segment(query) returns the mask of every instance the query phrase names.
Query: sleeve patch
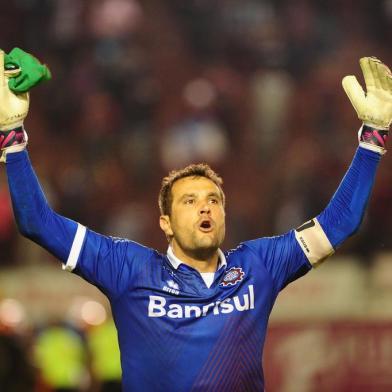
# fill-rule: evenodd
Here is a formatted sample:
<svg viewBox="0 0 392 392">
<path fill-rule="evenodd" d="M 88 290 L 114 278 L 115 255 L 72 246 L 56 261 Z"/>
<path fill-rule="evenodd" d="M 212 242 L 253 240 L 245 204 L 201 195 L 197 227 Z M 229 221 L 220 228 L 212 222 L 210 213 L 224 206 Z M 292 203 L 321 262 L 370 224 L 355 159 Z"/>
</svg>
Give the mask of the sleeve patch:
<svg viewBox="0 0 392 392">
<path fill-rule="evenodd" d="M 321 264 L 323 261 L 334 253 L 333 247 L 321 226 L 316 217 L 306 222 L 295 230 L 295 235 L 296 239 L 310 263 L 315 267 Z"/>
<path fill-rule="evenodd" d="M 63 263 L 62 269 L 68 271 L 72 271 L 75 269 L 81 250 L 86 233 L 86 227 L 78 223 L 78 225 L 77 229 L 67 261 L 65 265 Z"/>
</svg>

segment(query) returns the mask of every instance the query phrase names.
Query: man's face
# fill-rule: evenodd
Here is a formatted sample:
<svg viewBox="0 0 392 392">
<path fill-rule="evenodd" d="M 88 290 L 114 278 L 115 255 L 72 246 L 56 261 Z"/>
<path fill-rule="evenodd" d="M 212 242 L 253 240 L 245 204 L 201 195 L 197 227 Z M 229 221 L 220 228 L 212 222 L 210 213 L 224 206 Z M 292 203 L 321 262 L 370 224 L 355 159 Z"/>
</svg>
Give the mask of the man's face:
<svg viewBox="0 0 392 392">
<path fill-rule="evenodd" d="M 167 236 L 172 237 L 173 247 L 178 246 L 186 253 L 201 257 L 212 253 L 216 251 L 224 240 L 225 232 L 225 214 L 221 192 L 216 184 L 212 181 L 204 177 L 186 177 L 176 181 L 173 185 L 172 190 L 172 198 L 171 215 L 162 217 L 168 222 L 161 227 Z"/>
</svg>

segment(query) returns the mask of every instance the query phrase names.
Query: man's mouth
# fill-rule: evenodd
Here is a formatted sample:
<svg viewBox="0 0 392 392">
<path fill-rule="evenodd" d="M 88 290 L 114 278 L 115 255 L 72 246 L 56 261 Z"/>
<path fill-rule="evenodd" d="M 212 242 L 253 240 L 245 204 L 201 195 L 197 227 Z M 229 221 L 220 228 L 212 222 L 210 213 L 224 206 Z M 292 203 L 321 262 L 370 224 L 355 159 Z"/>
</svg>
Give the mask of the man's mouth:
<svg viewBox="0 0 392 392">
<path fill-rule="evenodd" d="M 199 229 L 203 232 L 208 232 L 212 231 L 213 227 L 213 225 L 212 221 L 208 219 L 205 219 L 201 221 L 199 225 Z"/>
</svg>

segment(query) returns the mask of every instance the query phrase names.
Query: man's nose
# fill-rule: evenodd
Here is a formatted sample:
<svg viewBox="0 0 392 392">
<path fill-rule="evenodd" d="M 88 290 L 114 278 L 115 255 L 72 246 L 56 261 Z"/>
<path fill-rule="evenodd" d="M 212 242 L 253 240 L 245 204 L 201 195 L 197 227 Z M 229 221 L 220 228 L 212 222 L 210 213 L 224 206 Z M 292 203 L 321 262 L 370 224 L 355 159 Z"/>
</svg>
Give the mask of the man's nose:
<svg viewBox="0 0 392 392">
<path fill-rule="evenodd" d="M 199 213 L 201 215 L 206 214 L 210 214 L 211 211 L 210 206 L 207 202 L 206 202 L 202 204 L 200 208 Z"/>
</svg>

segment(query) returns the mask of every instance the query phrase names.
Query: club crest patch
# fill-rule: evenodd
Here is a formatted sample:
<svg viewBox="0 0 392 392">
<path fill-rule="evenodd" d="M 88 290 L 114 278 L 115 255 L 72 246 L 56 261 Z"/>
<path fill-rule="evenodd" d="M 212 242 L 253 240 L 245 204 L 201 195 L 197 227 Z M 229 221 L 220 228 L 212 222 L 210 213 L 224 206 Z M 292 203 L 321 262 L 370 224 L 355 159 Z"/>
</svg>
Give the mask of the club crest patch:
<svg viewBox="0 0 392 392">
<path fill-rule="evenodd" d="M 241 267 L 233 267 L 228 270 L 224 276 L 222 281 L 219 285 L 225 287 L 228 286 L 232 286 L 243 280 L 245 274 L 242 269 Z"/>
</svg>

